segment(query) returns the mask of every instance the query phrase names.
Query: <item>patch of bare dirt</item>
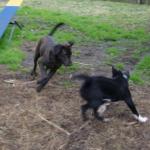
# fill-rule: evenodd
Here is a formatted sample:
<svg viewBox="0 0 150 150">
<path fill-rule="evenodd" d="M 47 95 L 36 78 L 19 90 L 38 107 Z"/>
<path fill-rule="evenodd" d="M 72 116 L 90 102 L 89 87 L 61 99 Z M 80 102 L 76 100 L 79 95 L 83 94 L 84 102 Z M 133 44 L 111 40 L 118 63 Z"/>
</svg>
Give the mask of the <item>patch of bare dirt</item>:
<svg viewBox="0 0 150 150">
<path fill-rule="evenodd" d="M 130 111 L 123 102 L 113 103 L 108 109 L 105 114 L 105 116 L 111 118 L 111 122 L 103 123 L 92 118 L 87 122 L 83 122 L 80 115 L 80 107 L 83 102 L 78 94 L 79 84 L 74 82 L 71 87 L 64 87 L 61 81 L 68 80 L 69 76 L 65 74 L 63 75 L 56 74 L 41 93 L 36 93 L 35 89 L 36 85 L 36 81 L 31 81 L 23 75 L 9 71 L 4 66 L 0 65 L 0 80 L 1 84 L 0 89 L 0 139 L 0 149 L 5 150 L 71 150 L 125 150 L 130 149 L 135 150 L 139 149 L 146 150 L 150 149 L 150 122 L 143 124 L 137 123 L 133 118 Z M 149 87 L 140 87 L 131 85 L 131 89 L 134 100 L 139 111 L 145 116 L 150 117 L 150 102 Z M 103 73 L 110 75 L 111 69 L 102 67 L 98 71 L 107 71 Z M 25 47 L 31 52 L 30 48 L 35 47 L 31 43 Z M 81 56 L 84 56 L 84 52 Z M 91 116 L 90 111 L 89 114 Z"/>
<path fill-rule="evenodd" d="M 29 68 L 33 66 L 33 62 L 34 54 L 36 46 L 36 43 L 34 42 L 30 42 L 28 41 L 27 43 L 27 41 L 23 43 L 22 48 L 23 52 L 26 54 L 26 58 L 22 63 L 23 66 L 27 68 Z"/>
<path fill-rule="evenodd" d="M 69 80 L 69 74 L 56 74 L 40 94 L 35 91 L 36 85 L 36 80 L 31 81 L 29 77 L 29 73 L 16 72 L 8 71 L 4 65 L 0 65 L 0 83 L 1 81 L 0 91 L 0 149 L 5 150 L 118 150 L 125 150 L 130 149 L 135 150 L 139 149 L 146 150 L 150 149 L 150 122 L 143 124 L 139 124 L 133 119 L 132 114 L 125 104 L 121 102 L 114 103 L 108 107 L 105 116 L 111 119 L 110 122 L 104 123 L 98 121 L 94 119 L 90 111 L 89 112 L 90 120 L 87 122 L 83 122 L 80 113 L 80 106 L 84 103 L 79 94 L 80 83 Z M 102 64 L 106 57 L 104 51 L 105 45 L 99 44 L 88 44 L 90 45 L 74 46 L 73 51 L 80 48 L 80 55 L 73 55 L 73 61 L 76 62 L 81 63 L 81 70 L 78 72 L 86 72 L 89 74 L 97 74 L 111 76 L 111 68 Z M 150 94 L 149 87 L 140 87 L 132 85 L 130 87 L 137 107 L 141 114 L 150 118 Z M 29 42 L 25 42 L 22 47 L 27 56 L 22 65 L 30 70 L 33 65 L 33 54 L 35 49 L 36 43 Z M 64 81 L 67 81 L 68 85 L 64 85 Z"/>
</svg>

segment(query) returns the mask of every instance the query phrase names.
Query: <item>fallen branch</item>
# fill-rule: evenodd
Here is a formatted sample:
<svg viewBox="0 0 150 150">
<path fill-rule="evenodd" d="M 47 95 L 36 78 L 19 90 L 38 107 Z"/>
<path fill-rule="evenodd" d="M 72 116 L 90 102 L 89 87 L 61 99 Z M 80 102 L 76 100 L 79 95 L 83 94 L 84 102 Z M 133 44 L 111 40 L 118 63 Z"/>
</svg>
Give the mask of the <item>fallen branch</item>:
<svg viewBox="0 0 150 150">
<path fill-rule="evenodd" d="M 36 81 L 32 81 L 22 82 L 17 82 L 17 80 L 9 79 L 8 80 L 4 80 L 5 83 L 12 84 L 13 86 L 18 85 L 25 85 L 29 84 L 36 83 Z"/>
<path fill-rule="evenodd" d="M 58 148 L 58 150 L 62 150 L 66 144 L 64 144 L 62 145 Z"/>
<path fill-rule="evenodd" d="M 89 150 L 103 150 L 100 148 L 101 149 L 97 148 L 89 148 Z"/>
<path fill-rule="evenodd" d="M 50 125 L 54 127 L 63 132 L 69 136 L 72 134 L 70 133 L 66 130 L 62 128 L 54 123 L 50 121 L 45 118 L 40 114 L 39 113 L 38 117 L 49 124 Z"/>
<path fill-rule="evenodd" d="M 79 131 L 88 125 L 90 121 L 88 121 L 85 123 L 76 130 L 71 133 L 72 134 Z"/>
<path fill-rule="evenodd" d="M 21 83 L 24 84 L 29 84 L 36 83 L 36 81 L 34 80 L 32 81 L 28 81 Z"/>
<path fill-rule="evenodd" d="M 8 80 L 4 80 L 5 83 L 14 84 L 16 81 L 17 80 L 9 79 Z"/>
<path fill-rule="evenodd" d="M 91 64 L 87 64 L 79 62 L 73 62 L 75 63 L 83 65 L 92 66 L 94 65 Z"/>
<path fill-rule="evenodd" d="M 16 80 L 10 79 L 6 80 L 4 80 L 4 82 L 10 84 L 14 87 L 15 87 L 15 84 Z"/>
<path fill-rule="evenodd" d="M 87 126 L 90 122 L 91 121 L 88 121 L 85 123 L 81 126 L 80 126 L 78 130 L 80 130 Z"/>
</svg>

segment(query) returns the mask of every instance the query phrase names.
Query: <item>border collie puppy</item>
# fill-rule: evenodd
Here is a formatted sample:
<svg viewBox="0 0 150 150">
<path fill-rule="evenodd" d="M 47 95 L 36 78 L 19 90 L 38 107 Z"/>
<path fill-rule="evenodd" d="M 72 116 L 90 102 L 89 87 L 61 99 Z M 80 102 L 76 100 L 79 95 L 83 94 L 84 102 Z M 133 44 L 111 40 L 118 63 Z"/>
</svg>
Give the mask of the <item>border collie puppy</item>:
<svg viewBox="0 0 150 150">
<path fill-rule="evenodd" d="M 132 112 L 134 116 L 134 118 L 138 120 L 140 122 L 145 122 L 149 119 L 146 117 L 142 117 L 138 112 L 133 102 L 131 94 L 129 88 L 128 81 L 129 77 L 129 73 L 124 73 L 119 70 L 118 70 L 113 67 L 112 68 L 112 78 L 109 78 L 101 76 L 90 76 L 82 74 L 73 76 L 73 79 L 79 79 L 84 81 L 81 87 L 80 92 L 81 97 L 87 102 L 87 103 L 81 106 L 81 110 L 83 119 L 84 121 L 87 120 L 86 111 L 91 108 L 92 110 L 93 108 L 93 112 L 96 119 L 103 121 L 104 119 L 102 116 L 103 112 L 106 110 L 106 106 L 110 104 L 110 102 L 114 102 L 119 101 L 121 100 L 125 102 Z"/>
</svg>

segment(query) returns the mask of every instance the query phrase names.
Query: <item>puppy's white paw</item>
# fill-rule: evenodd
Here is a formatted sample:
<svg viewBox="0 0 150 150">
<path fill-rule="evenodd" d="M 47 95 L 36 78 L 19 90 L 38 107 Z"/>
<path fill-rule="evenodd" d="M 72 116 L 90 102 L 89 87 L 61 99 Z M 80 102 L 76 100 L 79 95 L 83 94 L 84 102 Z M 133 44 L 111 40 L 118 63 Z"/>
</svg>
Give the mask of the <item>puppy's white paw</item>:
<svg viewBox="0 0 150 150">
<path fill-rule="evenodd" d="M 102 121 L 106 122 L 110 122 L 112 120 L 109 118 L 104 118 L 104 120 Z"/>
<path fill-rule="evenodd" d="M 135 119 L 137 119 L 139 122 L 143 123 L 147 121 L 149 119 L 147 117 L 143 117 L 140 115 L 138 116 L 134 115 Z"/>
<path fill-rule="evenodd" d="M 141 122 L 145 122 L 149 119 L 146 117 L 145 117 L 139 116 L 139 121 Z"/>
</svg>

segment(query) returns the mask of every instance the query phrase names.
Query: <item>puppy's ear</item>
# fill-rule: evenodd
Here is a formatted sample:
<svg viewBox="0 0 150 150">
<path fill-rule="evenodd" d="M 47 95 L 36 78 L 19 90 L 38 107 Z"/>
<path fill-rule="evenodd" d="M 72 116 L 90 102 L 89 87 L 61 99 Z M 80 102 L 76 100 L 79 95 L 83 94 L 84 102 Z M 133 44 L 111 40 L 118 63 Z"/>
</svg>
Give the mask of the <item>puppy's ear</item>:
<svg viewBox="0 0 150 150">
<path fill-rule="evenodd" d="M 59 55 L 57 54 L 61 53 L 62 49 L 63 49 L 62 45 L 57 44 L 59 45 L 54 46 L 53 53 L 55 55 Z"/>
<path fill-rule="evenodd" d="M 114 77 L 119 76 L 117 75 L 121 72 L 118 70 L 117 70 L 112 64 L 112 76 Z"/>
</svg>

